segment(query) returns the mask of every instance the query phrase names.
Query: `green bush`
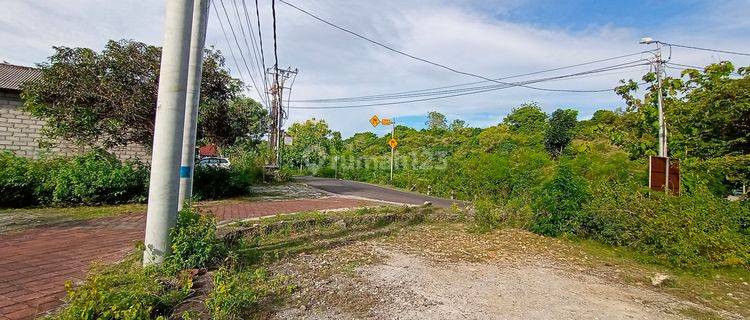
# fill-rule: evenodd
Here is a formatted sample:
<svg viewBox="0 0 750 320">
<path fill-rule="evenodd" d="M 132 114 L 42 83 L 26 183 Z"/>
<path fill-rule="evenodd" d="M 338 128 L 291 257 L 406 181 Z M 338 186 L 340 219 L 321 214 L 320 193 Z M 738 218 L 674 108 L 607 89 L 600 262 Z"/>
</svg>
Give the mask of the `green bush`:
<svg viewBox="0 0 750 320">
<path fill-rule="evenodd" d="M 55 314 L 53 318 L 62 320 L 99 319 L 106 320 L 113 319 L 133 320 L 140 319 L 163 319 L 170 314 L 173 307 L 185 299 L 190 294 L 191 282 L 187 274 L 183 273 L 176 277 L 167 277 L 162 269 L 155 267 L 142 268 L 134 258 L 118 264 L 104 267 L 97 267 L 92 270 L 82 284 L 75 286 L 70 282 L 66 283 L 67 294 L 65 307 Z"/>
<path fill-rule="evenodd" d="M 73 158 L 64 165 L 60 166 L 55 174 L 55 186 L 52 196 L 52 202 L 62 204 L 110 204 L 132 202 L 141 202 L 145 200 L 148 177 L 148 169 L 139 163 L 133 162 L 121 163 L 114 155 L 101 151 L 94 151 Z"/>
<path fill-rule="evenodd" d="M 112 155 L 100 150 L 96 150 L 71 158 L 54 158 L 31 160 L 16 156 L 8 152 L 0 153 L 0 207 L 18 207 L 53 204 L 62 205 L 97 204 L 112 204 L 144 201 L 146 196 L 148 173 L 148 168 L 137 162 L 121 163 Z"/>
<path fill-rule="evenodd" d="M 263 180 L 263 159 L 251 152 L 244 152 L 236 151 L 231 158 L 232 163 L 229 169 L 205 166 L 196 166 L 194 171 L 193 192 L 194 196 L 199 200 L 210 199 L 217 199 L 248 194 L 251 186 Z"/>
<path fill-rule="evenodd" d="M 24 158 L 16 157 L 10 152 L 5 151 L 0 154 L 0 207 L 10 207 L 27 205 L 35 203 L 34 192 L 36 188 L 36 183 L 30 173 L 30 161 Z"/>
<path fill-rule="evenodd" d="M 196 166 L 194 170 L 193 187 L 193 193 L 195 198 L 199 200 L 213 199 L 217 199 L 241 194 L 241 191 L 236 189 L 235 184 L 231 183 L 232 172 L 230 169 L 205 166 Z"/>
<path fill-rule="evenodd" d="M 732 202 L 716 197 L 707 190 L 677 197 L 666 195 L 660 192 L 648 193 L 621 186 L 615 186 L 608 188 L 602 188 L 593 198 L 584 211 L 586 215 L 583 219 L 584 235 L 609 244 L 631 247 L 639 251 L 647 253 L 676 266 L 695 269 L 725 266 L 750 266 L 750 235 L 748 231 L 748 220 L 750 216 L 750 209 L 747 203 Z"/>
<path fill-rule="evenodd" d="M 185 208 L 179 212 L 176 227 L 172 229 L 170 235 L 172 239 L 172 243 L 171 248 L 172 252 L 167 261 L 168 268 L 174 270 L 179 270 L 197 268 L 204 268 L 213 264 L 222 258 L 226 252 L 224 245 L 216 235 L 216 221 L 213 216 L 202 214 L 191 208 Z"/>
<path fill-rule="evenodd" d="M 240 271 L 222 267 L 213 274 L 214 288 L 209 295 L 205 303 L 215 320 L 240 319 L 246 319 L 258 308 L 261 303 L 268 301 L 270 302 L 291 291 L 291 287 L 283 284 L 285 279 L 281 277 L 270 277 L 264 269 L 259 269 Z"/>
<path fill-rule="evenodd" d="M 487 199 L 482 199 L 474 202 L 474 210 L 475 208 L 474 218 L 476 225 L 481 229 L 489 229 L 494 228 L 499 226 L 502 221 L 498 210 L 493 202 Z"/>
<path fill-rule="evenodd" d="M 579 217 L 582 213 L 582 209 L 590 197 L 587 181 L 578 176 L 574 175 L 569 163 L 563 160 L 559 165 L 555 174 L 551 180 L 543 185 L 536 200 L 532 205 L 534 212 L 531 229 L 535 232 L 545 235 L 556 236 L 563 234 L 576 234 L 579 230 Z"/>
<path fill-rule="evenodd" d="M 172 244 L 172 253 L 162 265 L 143 268 L 136 254 L 117 264 L 92 269 L 83 284 L 74 287 L 71 283 L 66 284 L 68 293 L 66 306 L 55 315 L 56 319 L 163 319 L 170 316 L 174 307 L 188 297 L 191 292 L 192 280 L 186 269 L 205 268 L 223 259 L 226 253 L 225 247 L 217 237 L 215 219 L 207 215 L 202 215 L 192 209 L 185 209 L 179 213 L 176 227 L 171 230 Z"/>
</svg>

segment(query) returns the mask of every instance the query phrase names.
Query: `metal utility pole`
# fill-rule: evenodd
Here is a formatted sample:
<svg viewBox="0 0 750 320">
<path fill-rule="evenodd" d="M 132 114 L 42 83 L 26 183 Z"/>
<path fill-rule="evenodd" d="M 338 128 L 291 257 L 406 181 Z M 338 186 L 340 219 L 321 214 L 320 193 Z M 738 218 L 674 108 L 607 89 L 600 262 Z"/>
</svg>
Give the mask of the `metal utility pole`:
<svg viewBox="0 0 750 320">
<path fill-rule="evenodd" d="M 178 202 L 178 210 L 181 210 L 184 205 L 190 205 L 192 198 L 192 194 L 193 182 L 192 178 L 194 169 L 198 111 L 200 100 L 200 91 L 201 87 L 203 55 L 208 21 L 208 13 L 210 0 L 194 0 L 194 4 L 190 48 L 186 105 L 186 109 L 184 123 L 184 129 L 182 139 L 182 150 L 180 172 L 180 178 Z"/>
<path fill-rule="evenodd" d="M 390 169 L 390 180 L 392 183 L 393 179 L 394 163 L 395 150 L 395 146 L 391 146 L 391 150 Z M 395 117 L 393 117 L 392 124 L 391 123 L 392 133 L 391 140 L 395 142 L 395 125 L 396 127 Z"/>
<path fill-rule="evenodd" d="M 179 184 L 179 170 L 184 122 L 189 60 L 189 52 L 194 4 L 194 0 L 166 0 L 165 34 L 161 61 L 151 168 L 150 178 L 143 264 L 148 265 L 162 262 L 169 253 L 171 244 L 169 233 L 171 228 L 175 225 L 178 202 Z"/>
<path fill-rule="evenodd" d="M 269 128 L 269 141 L 270 155 L 267 169 L 274 170 L 280 168 L 281 148 L 283 141 L 283 120 L 288 118 L 288 111 L 284 109 L 283 101 L 285 89 L 290 91 L 292 86 L 285 87 L 286 81 L 290 78 L 295 79 L 298 72 L 297 68 L 293 70 L 291 68 L 283 69 L 274 68 L 267 69 L 267 73 L 274 79 L 269 92 L 271 95 L 271 105 L 270 116 L 271 122 Z"/>
<path fill-rule="evenodd" d="M 651 38 L 643 38 L 640 43 L 643 44 L 656 44 L 657 48 L 654 54 L 654 60 L 653 62 L 657 79 L 658 101 L 658 118 L 659 122 L 658 143 L 658 156 L 663 157 L 667 157 L 668 153 L 667 140 L 667 132 L 664 118 L 663 101 L 663 86 L 662 82 L 663 68 L 663 63 L 661 51 L 662 43 Z"/>
</svg>

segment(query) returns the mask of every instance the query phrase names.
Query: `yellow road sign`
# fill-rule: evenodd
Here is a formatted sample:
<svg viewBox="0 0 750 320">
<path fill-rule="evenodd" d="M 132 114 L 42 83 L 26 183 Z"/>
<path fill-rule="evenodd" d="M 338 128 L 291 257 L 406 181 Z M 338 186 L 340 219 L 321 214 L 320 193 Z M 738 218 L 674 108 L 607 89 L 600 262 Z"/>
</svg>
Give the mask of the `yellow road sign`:
<svg viewBox="0 0 750 320">
<path fill-rule="evenodd" d="M 388 126 L 388 125 L 392 125 L 392 121 L 391 119 L 383 118 L 380 121 L 381 125 Z"/>
<path fill-rule="evenodd" d="M 392 149 L 395 149 L 398 144 L 396 140 L 397 139 L 391 138 L 388 143 Z"/>
<path fill-rule="evenodd" d="M 380 122 L 380 120 L 378 116 L 377 115 L 373 115 L 369 120 L 373 127 L 377 127 Z"/>
</svg>

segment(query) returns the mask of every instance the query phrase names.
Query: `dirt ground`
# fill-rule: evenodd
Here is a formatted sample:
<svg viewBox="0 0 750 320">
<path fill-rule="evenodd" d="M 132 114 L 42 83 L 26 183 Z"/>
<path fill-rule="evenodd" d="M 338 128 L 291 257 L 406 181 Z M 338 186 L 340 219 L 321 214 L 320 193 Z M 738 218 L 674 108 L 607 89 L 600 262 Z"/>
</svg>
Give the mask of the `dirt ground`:
<svg viewBox="0 0 750 320">
<path fill-rule="evenodd" d="M 689 292 L 682 295 L 672 293 L 686 290 L 670 280 L 659 286 L 651 285 L 654 270 L 632 263 L 622 263 L 593 256 L 568 241 L 541 237 L 524 231 L 511 229 L 485 234 L 470 233 L 460 224 L 428 225 L 410 227 L 385 237 L 356 242 L 319 253 L 298 255 L 272 266 L 272 271 L 289 275 L 297 287 L 291 298 L 271 312 L 276 319 L 692 319 L 745 319 L 750 291 L 746 283 L 732 283 L 731 292 L 718 310 L 696 296 L 692 300 Z"/>
</svg>

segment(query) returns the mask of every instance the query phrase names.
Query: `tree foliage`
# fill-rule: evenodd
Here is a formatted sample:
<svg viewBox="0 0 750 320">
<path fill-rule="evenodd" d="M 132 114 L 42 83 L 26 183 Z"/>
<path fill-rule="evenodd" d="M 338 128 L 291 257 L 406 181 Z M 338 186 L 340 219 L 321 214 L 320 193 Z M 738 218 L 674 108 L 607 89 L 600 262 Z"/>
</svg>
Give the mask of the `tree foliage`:
<svg viewBox="0 0 750 320">
<path fill-rule="evenodd" d="M 428 115 L 428 119 L 425 123 L 430 130 L 444 130 L 448 128 L 447 120 L 445 115 L 436 111 L 431 111 Z"/>
<path fill-rule="evenodd" d="M 523 133 L 538 133 L 543 132 L 547 124 L 547 116 L 536 103 L 528 103 L 516 108 L 514 108 L 509 115 L 504 118 L 504 123 L 510 126 L 515 131 Z"/>
<path fill-rule="evenodd" d="M 235 97 L 229 103 L 225 103 L 217 101 L 209 101 L 203 104 L 199 113 L 198 122 L 198 139 L 206 143 L 214 143 L 221 147 L 226 147 L 239 144 L 250 145 L 254 146 L 258 144 L 267 130 L 268 120 L 268 111 L 261 104 L 250 98 L 244 97 Z"/>
<path fill-rule="evenodd" d="M 101 53 L 88 48 L 54 47 L 55 53 L 44 63 L 40 64 L 42 76 L 39 80 L 24 84 L 22 96 L 26 109 L 35 116 L 46 120 L 45 136 L 52 139 L 61 138 L 88 145 L 119 146 L 134 143 L 149 147 L 152 141 L 157 101 L 158 81 L 160 66 L 161 48 L 130 40 L 108 41 Z M 240 94 L 242 83 L 232 77 L 224 67 L 224 59 L 220 52 L 208 48 L 204 54 L 200 107 L 208 113 L 214 112 L 214 116 L 237 116 L 237 112 L 215 113 L 217 109 L 233 110 L 231 103 Z M 227 129 L 226 124 L 235 121 L 229 118 L 221 121 L 203 121 L 202 134 L 222 142 L 250 134 L 254 127 L 245 127 L 238 131 L 237 125 L 230 125 L 231 129 Z"/>
<path fill-rule="evenodd" d="M 559 156 L 572 140 L 574 135 L 574 130 L 577 123 L 577 111 L 570 109 L 557 109 L 551 116 L 545 134 L 545 147 L 550 154 L 554 157 Z"/>
</svg>

